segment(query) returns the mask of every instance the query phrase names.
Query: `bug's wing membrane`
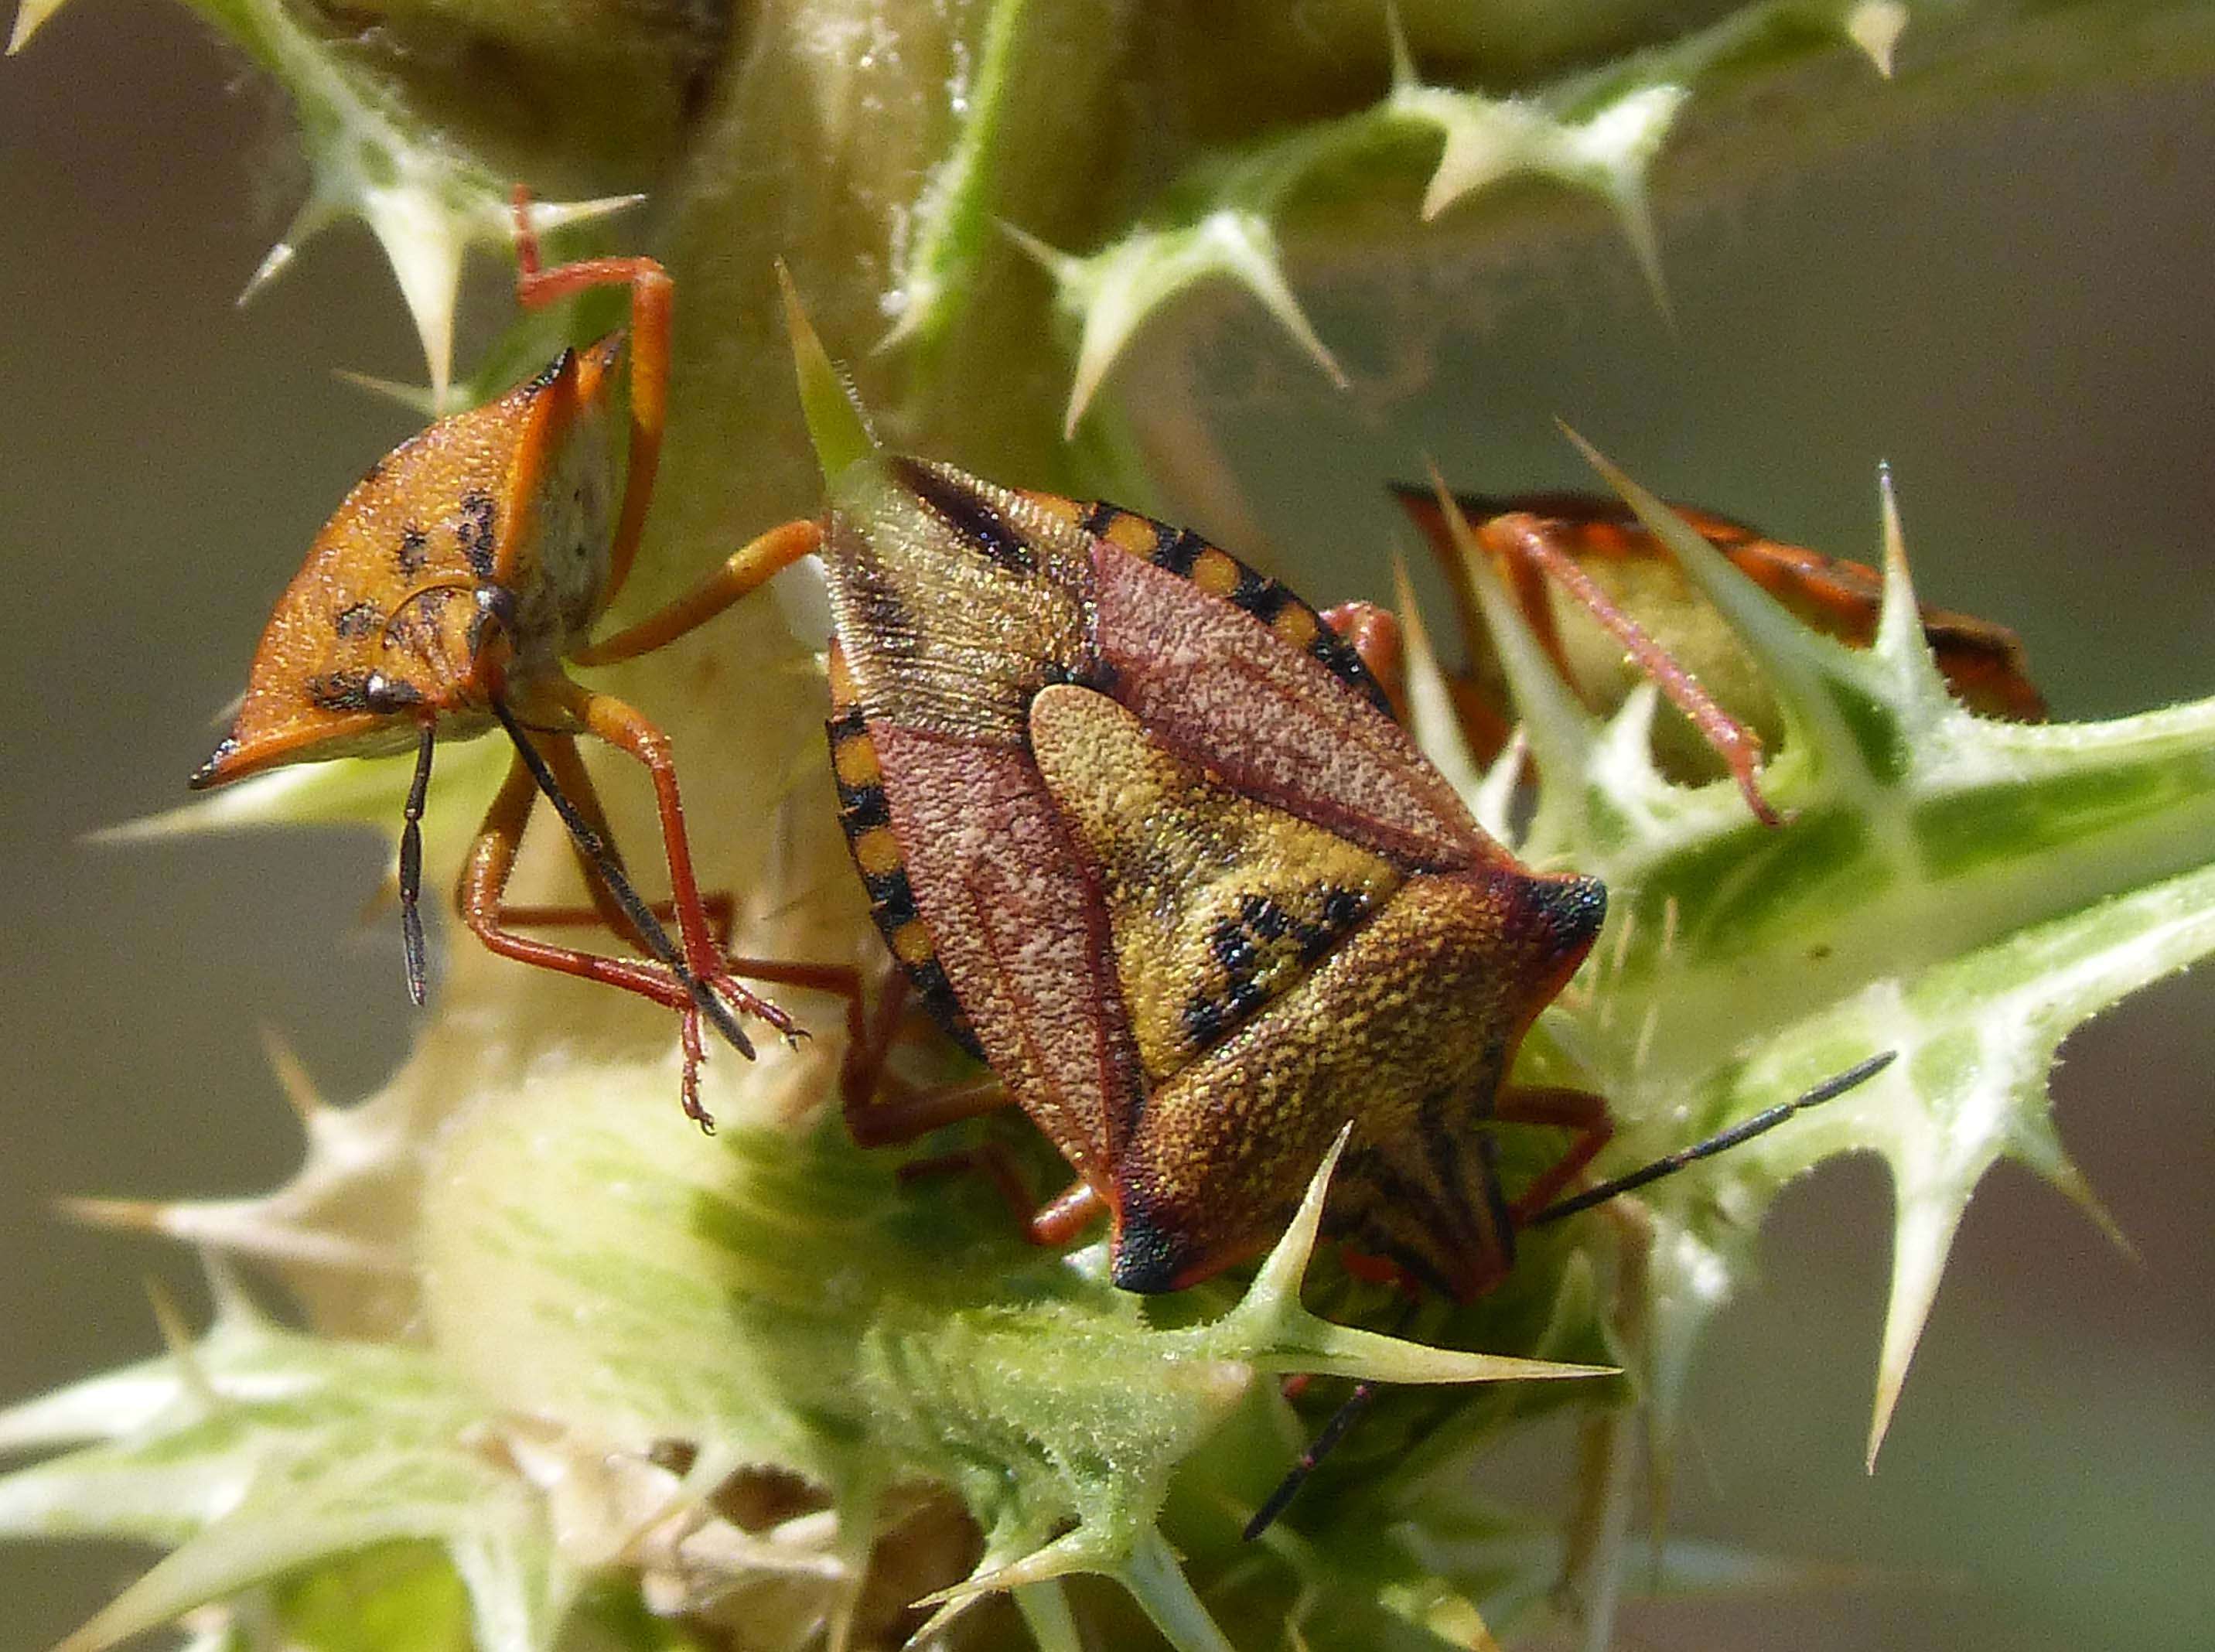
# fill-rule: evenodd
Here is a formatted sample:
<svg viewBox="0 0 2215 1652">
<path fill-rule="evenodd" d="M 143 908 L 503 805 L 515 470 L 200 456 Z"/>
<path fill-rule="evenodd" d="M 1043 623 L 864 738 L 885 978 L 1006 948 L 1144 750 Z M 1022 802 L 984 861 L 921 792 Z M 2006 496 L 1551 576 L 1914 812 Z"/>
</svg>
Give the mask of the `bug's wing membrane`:
<svg viewBox="0 0 2215 1652">
<path fill-rule="evenodd" d="M 1286 645 L 1267 625 L 1162 569 L 1095 540 L 1096 636 L 1114 696 L 1167 744 L 1203 762 L 1232 788 L 1408 865 L 1439 869 L 1487 863 L 1500 855 L 1451 787 L 1420 755 L 1404 732 L 1309 654 Z"/>
<path fill-rule="evenodd" d="M 911 934 L 878 901 L 890 944 L 913 976 L 941 970 L 988 1062 L 1089 1184 L 1113 1199 L 1112 1164 L 1142 1093 L 1138 1064 L 1118 991 L 1101 895 L 1029 755 L 1027 711 L 1042 685 L 1089 677 L 1095 668 L 1087 623 L 1092 600 L 1089 541 L 1022 498 L 942 466 L 890 458 L 851 465 L 841 476 L 824 562 L 850 690 L 868 733 L 918 931 Z"/>
</svg>

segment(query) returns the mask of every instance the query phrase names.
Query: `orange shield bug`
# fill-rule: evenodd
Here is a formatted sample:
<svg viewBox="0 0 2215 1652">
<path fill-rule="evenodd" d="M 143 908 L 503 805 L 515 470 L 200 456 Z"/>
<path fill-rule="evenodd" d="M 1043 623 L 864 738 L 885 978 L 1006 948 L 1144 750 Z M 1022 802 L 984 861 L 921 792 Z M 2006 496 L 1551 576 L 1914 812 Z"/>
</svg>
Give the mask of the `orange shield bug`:
<svg viewBox="0 0 2215 1652">
<path fill-rule="evenodd" d="M 624 334 L 561 354 L 537 376 L 486 405 L 443 419 L 387 455 L 353 488 L 320 534 L 267 621 L 233 728 L 190 783 L 206 789 L 286 764 L 414 749 L 417 761 L 404 813 L 399 878 L 408 983 L 414 1001 L 424 1000 L 420 828 L 435 740 L 504 728 L 517 755 L 466 860 L 456 896 L 463 921 L 496 954 L 626 989 L 682 1011 L 686 1113 L 706 1125 L 696 1090 L 703 1017 L 742 1053 L 752 1050 L 736 1015 L 752 1015 L 789 1034 L 790 1020 L 737 980 L 719 950 L 693 871 L 667 737 L 628 704 L 573 682 L 562 662 L 612 663 L 661 645 L 715 611 L 695 595 L 596 645 L 590 634 L 629 573 L 650 500 L 665 419 L 672 283 L 651 258 L 604 258 L 542 271 L 522 190 L 516 203 L 519 302 L 536 307 L 599 284 L 629 287 L 628 458 L 618 471 L 615 407 Z M 651 953 L 658 963 L 603 956 L 514 933 L 509 921 L 567 922 L 588 914 L 561 910 L 511 914 L 502 900 L 537 790 L 549 796 L 586 863 L 596 915 Z M 586 732 L 611 742 L 647 767 L 655 789 L 681 949 L 626 877 L 573 739 Z M 783 541 L 774 536 L 738 552 L 729 567 L 779 557 Z"/>
<path fill-rule="evenodd" d="M 1611 710 L 1649 664 L 1638 660 L 1609 617 L 1626 617 L 1656 640 L 1686 678 L 1703 683 L 1758 743 L 1777 731 L 1775 705 L 1728 632 L 1694 591 L 1672 557 L 1620 501 L 1574 492 L 1454 497 L 1564 679 L 1594 709 Z M 1773 540 L 1744 524 L 1698 508 L 1673 505 L 1684 520 L 1805 624 L 1852 648 L 1873 642 L 1884 585 L 1872 568 Z M 1422 531 L 1446 576 L 1455 603 L 1469 664 L 1451 684 L 1459 718 L 1480 760 L 1488 761 L 1505 746 L 1512 722 L 1505 685 L 1465 568 L 1455 550 L 1438 494 L 1427 488 L 1396 484 L 1391 491 Z M 2042 721 L 2046 703 L 2028 677 L 2022 643 L 2011 630 L 1973 617 L 1926 606 L 1920 611 L 1928 646 L 1953 692 L 1971 711 L 2016 721 Z M 1678 724 L 1656 729 L 1665 765 L 1677 772 L 1703 772 L 1709 761 Z M 1701 712 L 1688 708 L 1695 729 L 1709 738 Z M 1655 678 L 1666 693 L 1675 687 L 1666 667 Z M 1727 738 L 1716 747 L 1731 762 Z"/>
</svg>

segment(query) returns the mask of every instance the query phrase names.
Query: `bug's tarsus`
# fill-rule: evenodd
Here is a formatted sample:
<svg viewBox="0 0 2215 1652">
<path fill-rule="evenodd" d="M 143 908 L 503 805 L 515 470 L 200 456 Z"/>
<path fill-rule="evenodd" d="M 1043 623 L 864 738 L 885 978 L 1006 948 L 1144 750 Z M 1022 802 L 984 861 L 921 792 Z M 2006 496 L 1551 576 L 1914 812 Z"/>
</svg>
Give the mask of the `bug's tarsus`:
<svg viewBox="0 0 2215 1652">
<path fill-rule="evenodd" d="M 541 258 L 537 234 L 530 218 L 531 191 L 527 184 L 519 181 L 513 186 L 511 197 L 513 247 L 519 273 L 525 279 L 537 276 L 541 272 Z"/>
<path fill-rule="evenodd" d="M 407 988 L 411 1003 L 420 1008 L 426 1001 L 426 937 L 420 907 L 422 853 L 420 823 L 425 809 L 435 746 L 435 723 L 427 718 L 421 723 L 414 770 L 403 811 L 403 826 L 399 850 L 399 890 Z"/>
<path fill-rule="evenodd" d="M 699 1030 L 698 1015 L 688 1012 L 683 1016 L 680 1034 L 682 1057 L 680 1090 L 682 1107 L 685 1116 L 695 1123 L 704 1135 L 712 1137 L 716 1132 L 714 1120 L 699 1098 L 699 1071 L 704 1060 L 704 1051 Z"/>
<path fill-rule="evenodd" d="M 713 988 L 696 975 L 630 882 L 619 861 L 568 796 L 504 700 L 494 695 L 490 706 L 542 794 L 549 800 L 579 850 L 591 863 L 650 953 L 672 973 L 698 1011 L 742 1054 L 751 1058 L 754 1050 L 730 1008 Z M 685 1106 L 688 1115 L 705 1123 L 696 1096 L 696 1078 L 690 1070 L 696 1064 L 688 1046 Z"/>
<path fill-rule="evenodd" d="M 1526 1219 L 1521 1225 L 1533 1227 L 1555 1223 L 1643 1187 L 1699 1161 L 1737 1146 L 1785 1122 L 1800 1113 L 1832 1100 L 1860 1085 L 1894 1062 L 1898 1052 L 1887 1051 L 1874 1055 L 1814 1086 L 1799 1096 L 1765 1109 L 1698 1142 L 1666 1155 L 1639 1169 L 1549 1206 Z"/>
</svg>

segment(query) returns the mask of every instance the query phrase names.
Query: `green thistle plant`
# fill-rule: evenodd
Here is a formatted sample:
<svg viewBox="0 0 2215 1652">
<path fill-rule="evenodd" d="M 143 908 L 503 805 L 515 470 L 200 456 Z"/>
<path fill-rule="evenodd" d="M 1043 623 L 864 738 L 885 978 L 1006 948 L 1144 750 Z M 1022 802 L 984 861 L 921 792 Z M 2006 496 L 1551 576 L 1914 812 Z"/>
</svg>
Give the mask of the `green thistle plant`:
<svg viewBox="0 0 2215 1652">
<path fill-rule="evenodd" d="M 1419 733 L 1525 859 L 1604 876 L 1613 911 L 1592 966 L 1540 1025 L 1525 1061 L 1611 1097 L 1624 1165 L 1748 1114 L 1882 1047 L 1901 1059 L 1869 1087 L 1607 1219 L 1532 1239 L 1510 1285 L 1472 1308 L 1428 1311 L 1406 1342 L 1352 1328 L 1378 1305 L 1320 1263 L 1302 1307 L 1316 1203 L 1254 1277 L 1145 1304 L 1108 1287 L 1095 1258 L 1026 1250 L 988 1194 L 957 1182 L 908 1186 L 823 1118 L 838 1041 L 710 1065 L 711 1144 L 678 1120 L 667 1018 L 461 949 L 412 1057 L 383 1092 L 343 1108 L 303 1096 L 308 1158 L 287 1186 L 255 1201 L 83 1207 L 191 1241 L 216 1259 L 217 1319 L 196 1339 L 165 1311 L 169 1354 L 0 1414 L 0 1448 L 41 1455 L 0 1483 L 0 1532 L 138 1537 L 171 1552 L 70 1643 L 81 1652 L 181 1620 L 199 1647 L 737 1648 L 894 1644 L 919 1628 L 952 1646 L 1450 1647 L 1508 1633 L 1557 1581 L 1590 1644 L 1605 1643 L 1621 1588 L 1764 1582 L 1761 1563 L 1676 1544 L 1654 1570 L 1625 1566 L 1641 1416 L 1666 1440 L 1701 1329 L 1743 1272 L 1760 1215 L 1787 1178 L 1838 1153 L 1880 1153 L 1898 1190 L 1894 1274 L 1869 1451 L 1881 1440 L 1970 1191 L 2000 1157 L 2022 1161 L 2097 1213 L 2047 1119 L 2046 1075 L 2066 1033 L 2125 994 L 2215 949 L 2215 702 L 2098 725 L 2002 728 L 1953 708 L 1921 647 L 1897 519 L 1887 514 L 1887 606 L 1876 648 L 1856 656 L 1798 629 L 1628 481 L 1609 471 L 1735 629 L 1786 724 L 1767 787 L 1793 822 L 1765 832 L 1727 788 L 1672 785 L 1647 758 L 1650 694 L 1603 724 L 1568 700 L 1500 593 L 1483 594 L 1544 782 L 1526 826 L 1458 747 L 1420 637 L 1414 661 Z M 1117 390 L 1126 359 L 1203 289 L 1244 292 L 1335 382 L 1347 374 L 1296 298 L 1303 272 L 1463 249 L 1514 261 L 1595 202 L 1615 217 L 1659 292 L 1655 197 L 1717 197 L 1875 127 L 2006 86 L 2205 66 L 2215 21 L 2187 3 L 1776 3 L 1704 8 L 1687 31 L 1640 7 L 1331 3 L 1206 9 L 1028 0 L 793 4 L 722 16 L 476 0 L 373 8 L 367 34 L 286 0 L 195 0 L 293 101 L 314 182 L 261 280 L 323 224 L 358 216 L 382 243 L 424 343 L 434 407 L 488 394 L 611 321 L 604 299 L 516 324 L 463 386 L 449 387 L 453 299 L 463 249 L 502 239 L 506 181 L 583 180 L 573 222 L 647 184 L 647 244 L 679 277 L 678 400 L 635 604 L 651 606 L 739 540 L 819 497 L 770 286 L 781 255 L 896 441 L 1007 480 L 1236 516 L 1236 484 L 1182 439 L 1192 408 Z M 825 801 L 819 636 L 801 579 L 610 680 L 675 736 L 705 881 L 746 896 L 744 952 L 848 961 L 875 946 Z M 1295 1370 L 1408 1383 L 1263 1545 L 1236 1535 L 1309 1429 L 1267 1378 Z M 252 822 L 396 820 L 402 769 L 356 763 L 275 776 L 155 825 L 166 832 Z M 1506 1434 L 1566 1407 L 1586 1429 L 1568 1533 L 1476 1502 L 1468 1465 Z M 497 772 L 488 746 L 444 762 L 428 859 L 450 870 Z M 308 1330 L 276 1325 L 232 1278 L 232 1258 L 277 1275 L 306 1305 Z M 510 79 L 485 98 L 457 41 L 498 44 Z M 548 114 L 622 104 L 554 144 Z M 1529 1360 L 1623 1374 L 1537 1383 Z M 16 47 L 55 8 L 30 0 Z"/>
</svg>

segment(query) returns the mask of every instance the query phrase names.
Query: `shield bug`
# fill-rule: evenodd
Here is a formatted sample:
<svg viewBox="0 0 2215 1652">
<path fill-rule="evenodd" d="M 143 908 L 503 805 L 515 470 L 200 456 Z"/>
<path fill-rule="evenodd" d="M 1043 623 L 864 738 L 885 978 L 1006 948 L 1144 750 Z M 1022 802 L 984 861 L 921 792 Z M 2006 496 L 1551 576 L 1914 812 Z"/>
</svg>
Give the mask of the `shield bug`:
<svg viewBox="0 0 2215 1652">
<path fill-rule="evenodd" d="M 1574 492 L 1497 496 L 1456 494 L 1455 501 L 1563 678 L 1593 709 L 1612 710 L 1649 663 L 1633 660 L 1606 613 L 1631 619 L 1758 741 L 1776 737 L 1780 723 L 1773 699 L 1729 632 L 1691 586 L 1672 557 L 1620 501 Z M 1883 592 L 1882 575 L 1870 567 L 1774 540 L 1743 523 L 1702 509 L 1675 505 L 1688 524 L 1805 624 L 1853 648 L 1873 642 Z M 1479 759 L 1488 761 L 1505 746 L 1513 721 L 1503 679 L 1436 490 L 1402 484 L 1391 489 L 1432 547 L 1453 595 L 1468 663 L 1451 685 L 1460 720 Z M 1973 617 L 1927 606 L 1920 611 L 1925 637 L 1939 670 L 1963 705 L 1982 715 L 2029 722 L 2045 718 L 2045 702 L 2028 676 L 2022 643 L 2010 629 Z M 1681 776 L 1713 771 L 1703 743 L 1731 759 L 1727 740 L 1718 746 L 1696 711 L 1691 722 L 1658 725 L 1657 741 L 1665 768 Z M 1657 679 L 1666 693 L 1673 686 L 1666 669 Z"/>
<path fill-rule="evenodd" d="M 820 550 L 831 607 L 829 734 L 843 829 L 901 980 L 993 1077 L 926 1093 L 878 1080 L 902 1000 L 897 986 L 868 1016 L 852 979 L 844 1100 L 857 1141 L 887 1144 L 1014 1102 L 1068 1159 L 1077 1182 L 1028 1220 L 1028 1237 L 1059 1244 L 1104 1216 L 1112 1280 L 1142 1293 L 1185 1288 L 1256 1254 L 1279 1235 L 1332 1143 L 1350 1126 L 1323 1218 L 1358 1274 L 1468 1302 L 1512 1268 L 1518 1228 L 1558 1219 L 1767 1127 L 1865 1078 L 1888 1058 L 1571 1204 L 1555 1203 L 1611 1136 L 1605 1104 L 1589 1092 L 1507 1082 L 1523 1035 L 1580 965 L 1602 926 L 1606 894 L 1595 878 L 1531 871 L 1488 835 L 1399 726 L 1377 668 L 1394 652 L 1389 616 L 1359 607 L 1325 614 L 1195 533 L 1106 504 L 1001 487 L 941 463 L 883 452 L 867 434 L 788 290 L 801 378 L 831 495 Z M 1494 1126 L 1566 1128 L 1568 1149 L 1511 1200 L 1494 1166 Z M 1020 1199 L 1011 1165 L 972 1154 Z"/>
<path fill-rule="evenodd" d="M 837 630 L 831 659 L 832 758 L 844 827 L 880 930 L 923 1003 L 996 1073 L 996 1084 L 884 1100 L 850 1093 L 850 1117 L 864 1141 L 895 1140 L 1014 1101 L 1068 1158 L 1080 1181 L 1029 1224 L 1033 1237 L 1055 1242 L 1106 1215 L 1114 1282 L 1139 1293 L 1181 1289 L 1255 1254 L 1277 1236 L 1340 1127 L 1354 1123 L 1324 1219 L 1358 1274 L 1471 1301 L 1512 1266 L 1514 1232 L 1544 1215 L 1610 1137 L 1600 1097 L 1506 1083 L 1522 1034 L 1574 973 L 1600 929 L 1606 898 L 1597 879 L 1531 871 L 1486 834 L 1399 727 L 1371 664 L 1389 627 L 1376 610 L 1341 617 L 1363 648 L 1293 593 L 1193 533 L 1108 505 L 1000 488 L 938 463 L 872 453 L 835 475 L 825 560 Z M 1491 1125 L 1566 1127 L 1575 1143 L 1511 1202 L 1493 1169 Z"/>
<path fill-rule="evenodd" d="M 504 956 L 626 989 L 683 1012 L 685 1110 L 706 1125 L 696 1093 L 703 1017 L 742 1053 L 752 1053 L 737 1015 L 752 1015 L 788 1034 L 790 1020 L 736 980 L 720 952 L 692 866 L 668 739 L 635 709 L 569 679 L 562 662 L 597 665 L 628 659 L 678 636 L 721 605 L 697 591 L 619 635 L 592 643 L 590 634 L 627 580 L 651 499 L 666 412 L 672 282 L 652 258 L 607 258 L 541 269 L 524 192 L 517 191 L 518 301 L 534 308 L 598 285 L 629 289 L 628 451 L 619 459 L 616 438 L 624 333 L 560 355 L 536 377 L 485 405 L 442 419 L 386 456 L 349 492 L 276 605 L 255 654 L 247 690 L 230 731 L 189 783 L 206 789 L 291 763 L 414 750 L 417 760 L 404 812 L 399 876 L 408 993 L 425 998 L 420 831 L 435 742 L 503 728 L 516 749 L 512 765 L 467 855 L 456 896 L 463 919 L 488 949 Z M 604 956 L 516 933 L 510 921 L 571 922 L 584 912 L 507 909 L 503 896 L 537 790 L 551 800 L 586 863 L 595 913 L 659 962 Z M 644 765 L 656 793 L 681 949 L 629 884 L 574 740 L 589 732 Z M 776 535 L 739 551 L 703 588 L 782 552 Z"/>
<path fill-rule="evenodd" d="M 1761 1132 L 1869 1078 L 1889 1055 L 1600 1188 L 1561 1200 L 1611 1135 L 1604 1101 L 1586 1091 L 1508 1083 L 1519 1041 L 1585 958 L 1605 912 L 1598 880 L 1531 871 L 1484 832 L 1394 720 L 1371 663 L 1389 653 L 1389 628 L 1373 610 L 1329 619 L 1200 535 L 1108 505 L 997 487 L 944 464 L 871 452 L 835 472 L 824 556 L 834 617 L 831 736 L 844 825 L 882 934 L 923 1002 L 995 1072 L 991 1084 L 883 1098 L 853 1083 L 848 1116 L 864 1143 L 897 1139 L 1014 1101 L 1067 1157 L 1079 1180 L 1028 1222 L 1032 1239 L 1058 1244 L 1104 1215 L 1112 1280 L 1135 1293 L 1182 1289 L 1255 1254 L 1279 1235 L 1335 1137 L 1351 1122 L 1323 1219 L 1357 1275 L 1468 1303 L 1512 1268 L 1519 1231 L 1561 1219 Z M 1494 1166 L 1495 1126 L 1564 1127 L 1572 1145 L 1511 1199 Z M 1364 1388 L 1249 1526 L 1263 1530 L 1373 1391 Z"/>
<path fill-rule="evenodd" d="M 1598 1096 L 1505 1083 L 1524 1032 L 1576 970 L 1601 928 L 1606 895 L 1595 878 L 1531 871 L 1488 836 L 1398 725 L 1371 664 L 1390 643 L 1384 616 L 1355 610 L 1331 623 L 1289 590 L 1192 532 L 1111 506 L 1000 487 L 943 464 L 883 452 L 836 395 L 836 376 L 794 301 L 791 319 L 811 414 L 850 432 L 823 446 L 831 507 L 821 550 L 832 612 L 830 737 L 842 822 L 880 930 L 914 992 L 995 1079 L 945 1093 L 870 1095 L 871 1059 L 849 1064 L 848 1116 L 863 1142 L 894 1141 L 1014 1102 L 1068 1158 L 1078 1182 L 1029 1223 L 1033 1237 L 1052 1243 L 1105 1216 L 1114 1282 L 1137 1292 L 1177 1290 L 1256 1254 L 1279 1233 L 1341 1127 L 1353 1122 L 1325 1219 L 1367 1274 L 1469 1301 L 1512 1266 L 1514 1230 L 1576 1177 L 1610 1134 Z M 1567 1127 L 1575 1144 L 1512 1204 L 1494 1174 L 1488 1127 L 1500 1122 Z"/>
<path fill-rule="evenodd" d="M 1512 1215 L 1492 1173 L 1482 1122 L 1563 1123 L 1583 1133 L 1541 1203 L 1598 1149 L 1605 1118 L 1593 1098 L 1504 1090 L 1500 1084 L 1529 1021 L 1568 980 L 1599 930 L 1605 894 L 1594 879 L 1530 873 L 1490 840 L 1386 712 L 1383 692 L 1360 656 L 1304 602 L 1193 534 L 1111 507 L 1008 490 L 925 460 L 865 458 L 835 477 L 825 561 L 838 629 L 831 728 L 844 824 L 880 927 L 923 999 L 960 1031 L 1070 1161 L 1081 1182 L 1036 1226 L 1049 1238 L 1107 1215 L 1113 1279 L 1138 1292 L 1182 1288 L 1257 1252 L 1279 1233 L 1341 1126 L 1357 1121 L 1333 1191 L 1329 1230 L 1392 1276 L 1468 1300 L 1511 1264 Z"/>
</svg>

